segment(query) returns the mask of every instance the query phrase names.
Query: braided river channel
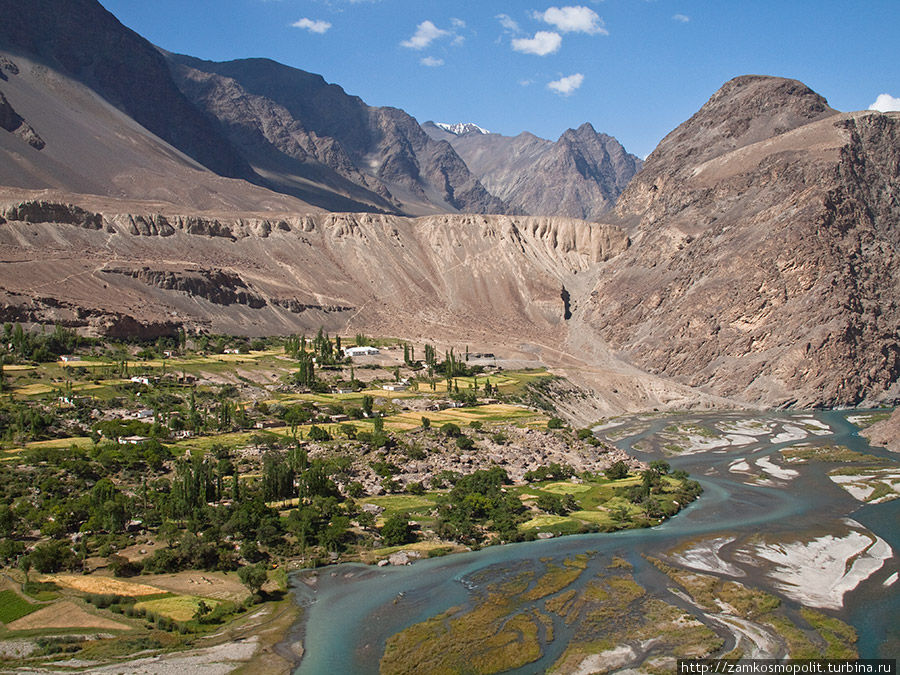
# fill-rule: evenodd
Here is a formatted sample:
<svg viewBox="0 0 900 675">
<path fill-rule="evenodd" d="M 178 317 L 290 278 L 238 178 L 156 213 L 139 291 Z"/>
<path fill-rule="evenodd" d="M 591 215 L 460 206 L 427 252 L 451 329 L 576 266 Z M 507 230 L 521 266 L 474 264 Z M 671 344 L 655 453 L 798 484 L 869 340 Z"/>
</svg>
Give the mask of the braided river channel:
<svg viewBox="0 0 900 675">
<path fill-rule="evenodd" d="M 657 604 L 640 605 L 681 615 L 672 625 L 692 626 L 719 643 L 715 654 L 781 658 L 797 654 L 785 632 L 774 628 L 791 622 L 810 635 L 809 611 L 850 624 L 856 631 L 859 657 L 898 658 L 900 650 L 900 498 L 900 456 L 869 444 L 858 431 L 877 411 L 846 410 L 805 412 L 659 414 L 618 418 L 594 430 L 597 435 L 644 461 L 662 458 L 699 481 L 705 490 L 696 501 L 666 522 L 649 529 L 577 535 L 493 547 L 391 567 L 345 564 L 296 573 L 292 578 L 293 594 L 305 612 L 289 639 L 304 646 L 298 674 L 377 673 L 384 667 L 383 658 L 391 637 L 430 619 L 434 636 L 434 617 L 475 610 L 489 592 L 503 594 L 514 579 L 539 579 L 550 570 L 576 570 L 550 595 L 525 589 L 511 606 L 528 629 L 530 657 L 510 663 L 509 673 L 584 672 L 651 665 L 673 670 L 672 650 L 687 638 L 657 637 L 643 615 L 630 619 L 643 633 L 628 628 L 604 645 L 601 634 L 591 635 L 574 609 L 549 611 L 571 598 L 600 597 L 591 589 L 614 568 L 628 570 L 627 584 Z M 777 599 L 780 620 L 767 623 L 716 598 L 717 607 L 699 601 L 672 580 L 679 578 L 730 581 L 729 589 L 752 588 Z M 598 604 L 592 620 L 602 615 L 602 604 Z"/>
</svg>

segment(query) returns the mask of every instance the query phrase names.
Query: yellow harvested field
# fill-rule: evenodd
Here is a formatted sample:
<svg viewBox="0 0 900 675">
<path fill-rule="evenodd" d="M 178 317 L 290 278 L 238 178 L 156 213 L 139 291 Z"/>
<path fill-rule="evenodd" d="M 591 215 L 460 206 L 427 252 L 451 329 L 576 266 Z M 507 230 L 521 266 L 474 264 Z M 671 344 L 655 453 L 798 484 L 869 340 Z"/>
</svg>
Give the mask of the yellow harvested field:
<svg viewBox="0 0 900 675">
<path fill-rule="evenodd" d="M 167 591 L 158 587 L 128 582 L 110 577 L 58 574 L 43 576 L 40 581 L 51 581 L 62 586 L 86 593 L 103 594 L 113 594 L 136 597 L 162 593 Z"/>
<path fill-rule="evenodd" d="M 187 571 L 175 574 L 149 575 L 145 579 L 156 588 L 183 595 L 199 596 L 221 600 L 241 601 L 249 595 L 249 591 L 240 581 L 236 573 Z"/>
<path fill-rule="evenodd" d="M 194 617 L 201 601 L 205 603 L 211 610 L 220 602 L 212 599 L 181 595 L 172 597 L 139 602 L 135 604 L 135 609 L 140 609 L 171 618 L 176 621 L 189 621 Z"/>
<path fill-rule="evenodd" d="M 54 388 L 48 385 L 40 383 L 34 383 L 19 387 L 15 387 L 15 394 L 30 396 L 44 394 L 54 391 Z"/>
<path fill-rule="evenodd" d="M 593 487 L 589 484 L 565 482 L 557 482 L 540 486 L 541 490 L 555 494 L 576 494 L 590 491 Z"/>
<path fill-rule="evenodd" d="M 386 426 L 391 424 L 420 426 L 422 417 L 428 417 L 434 426 L 449 422 L 467 424 L 473 421 L 508 421 L 514 419 L 534 418 L 536 413 L 523 407 L 506 404 L 491 404 L 468 408 L 449 408 L 441 411 L 407 412 L 385 418 Z"/>
<path fill-rule="evenodd" d="M 571 521 L 571 518 L 549 514 L 547 515 L 540 515 L 520 525 L 524 529 L 552 526 Z"/>
<path fill-rule="evenodd" d="M 8 630 L 19 631 L 46 629 L 71 629 L 130 630 L 130 626 L 110 619 L 94 615 L 70 601 L 62 601 L 33 612 L 7 625 Z"/>
<path fill-rule="evenodd" d="M 33 370 L 37 368 L 36 366 L 28 365 L 9 364 L 7 365 L 3 365 L 2 368 L 4 372 L 13 372 L 22 371 Z"/>
<path fill-rule="evenodd" d="M 49 448 L 68 448 L 74 445 L 79 448 L 83 448 L 88 447 L 92 444 L 92 440 L 88 437 L 70 437 L 72 438 L 54 439 L 43 441 L 38 441 L 27 443 L 24 447 L 12 448 L 5 452 L 20 452 L 26 449 Z"/>
</svg>

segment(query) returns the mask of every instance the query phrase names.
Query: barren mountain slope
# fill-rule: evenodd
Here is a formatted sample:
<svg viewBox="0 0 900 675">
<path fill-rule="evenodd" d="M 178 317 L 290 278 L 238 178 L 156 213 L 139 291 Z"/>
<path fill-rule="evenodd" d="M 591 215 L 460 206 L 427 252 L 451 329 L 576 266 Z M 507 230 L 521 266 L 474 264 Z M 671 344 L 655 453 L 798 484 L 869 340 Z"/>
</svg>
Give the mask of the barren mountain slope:
<svg viewBox="0 0 900 675">
<path fill-rule="evenodd" d="M 724 395 L 776 405 L 845 405 L 896 398 L 900 363 L 900 278 L 896 267 L 900 237 L 900 115 L 873 113 L 838 114 L 801 83 L 784 79 L 748 76 L 728 82 L 696 115 L 664 139 L 618 202 L 615 221 L 631 230 L 634 245 L 605 270 L 591 294 L 591 309 L 586 321 L 642 368 Z"/>
<path fill-rule="evenodd" d="M 172 81 L 166 61 L 152 44 L 124 26 L 95 0 L 0 0 L 0 51 L 27 57 L 88 86 L 104 99 L 154 134 L 217 174 L 230 177 L 253 178 L 251 169 L 211 122 L 184 97 Z"/>
<path fill-rule="evenodd" d="M 873 444 L 882 446 L 894 452 L 900 452 L 900 408 L 894 410 L 890 417 L 863 429 L 860 433 L 867 438 Z"/>
<path fill-rule="evenodd" d="M 314 212 L 319 210 L 304 202 L 240 180 L 218 176 L 150 132 L 89 88 L 70 77 L 25 57 L 0 54 L 0 93 L 14 115 L 23 120 L 16 129 L 0 130 L 0 185 L 23 190 L 49 190 L 59 194 L 78 194 L 170 204 L 197 210 L 241 210 Z"/>
<path fill-rule="evenodd" d="M 473 132 L 458 135 L 450 133 L 431 123 L 425 123 L 422 128 L 434 138 L 448 141 L 489 191 L 522 212 L 534 215 L 553 215 L 589 219 L 595 219 L 613 208 L 617 198 L 640 168 L 642 161 L 628 153 L 613 137 L 596 132 L 588 122 L 577 129 L 569 129 L 554 143 L 525 132 L 515 137 Z"/>
</svg>

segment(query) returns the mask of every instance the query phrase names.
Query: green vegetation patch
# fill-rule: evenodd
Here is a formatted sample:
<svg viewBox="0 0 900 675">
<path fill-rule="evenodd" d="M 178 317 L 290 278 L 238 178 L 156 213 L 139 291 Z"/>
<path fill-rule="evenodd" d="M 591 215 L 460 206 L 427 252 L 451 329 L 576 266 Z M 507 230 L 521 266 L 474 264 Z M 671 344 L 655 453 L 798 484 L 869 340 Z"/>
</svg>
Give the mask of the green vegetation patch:
<svg viewBox="0 0 900 675">
<path fill-rule="evenodd" d="M 539 578 L 534 585 L 523 597 L 527 600 L 536 600 L 560 592 L 579 578 L 586 566 L 586 556 L 580 556 L 574 559 L 566 560 L 562 565 L 548 564 L 546 573 Z"/>
<path fill-rule="evenodd" d="M 40 608 L 40 606 L 31 604 L 12 590 L 5 590 L 0 593 L 0 623 L 8 624 Z"/>
<path fill-rule="evenodd" d="M 812 461 L 816 462 L 837 463 L 864 462 L 877 463 L 886 463 L 887 460 L 868 454 L 861 453 L 844 446 L 824 445 L 826 446 L 815 446 L 791 447 L 782 449 L 781 453 L 785 460 L 797 463 Z"/>
<path fill-rule="evenodd" d="M 401 494 L 396 495 L 388 495 L 372 497 L 366 497 L 363 503 L 373 504 L 385 509 L 382 515 L 385 518 L 397 513 L 407 513 L 425 509 L 432 509 L 435 505 L 435 500 L 425 496 L 420 496 Z"/>
<path fill-rule="evenodd" d="M 857 636 L 855 629 L 837 618 L 830 617 L 817 611 L 806 608 L 802 608 L 800 612 L 804 620 L 819 633 L 826 643 L 824 658 L 856 658 L 858 655 L 855 647 Z"/>
<path fill-rule="evenodd" d="M 381 673 L 453 675 L 461 672 L 487 675 L 524 666 L 539 659 L 542 653 L 538 637 L 538 624 L 533 616 L 521 613 L 508 616 L 511 610 L 510 601 L 498 592 L 470 611 L 452 610 L 415 625 L 389 638 L 381 662 Z"/>
<path fill-rule="evenodd" d="M 876 423 L 887 419 L 891 416 L 892 412 L 890 409 L 885 411 L 881 411 L 866 413 L 851 415 L 852 421 L 855 425 L 861 429 L 864 429 Z"/>
</svg>

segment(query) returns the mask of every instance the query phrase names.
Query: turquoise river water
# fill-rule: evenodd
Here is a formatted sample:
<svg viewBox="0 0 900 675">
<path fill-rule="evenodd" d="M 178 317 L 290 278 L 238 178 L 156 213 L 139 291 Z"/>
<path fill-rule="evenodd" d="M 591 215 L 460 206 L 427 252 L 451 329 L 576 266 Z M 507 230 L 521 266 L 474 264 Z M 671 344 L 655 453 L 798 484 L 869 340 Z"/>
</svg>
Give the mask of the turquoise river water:
<svg viewBox="0 0 900 675">
<path fill-rule="evenodd" d="M 799 474 L 787 481 L 764 475 L 756 463 L 757 481 L 734 471 L 736 462 L 766 462 L 782 448 L 796 445 L 841 445 L 890 460 L 892 469 L 900 465 L 897 455 L 870 446 L 850 420 L 862 411 L 821 411 L 814 413 L 712 413 L 650 416 L 624 419 L 596 433 L 645 461 L 665 456 L 674 468 L 685 469 L 701 482 L 705 491 L 697 501 L 668 521 L 652 529 L 572 536 L 489 548 L 478 551 L 419 561 L 410 566 L 382 568 L 350 563 L 296 574 L 292 579 L 295 598 L 306 610 L 293 635 L 303 641 L 304 655 L 297 672 L 302 675 L 345 673 L 377 673 L 386 639 L 405 628 L 454 607 L 470 604 L 472 589 L 528 566 L 541 567 L 548 558 L 560 559 L 588 553 L 589 569 L 600 571 L 614 554 L 625 558 L 634 565 L 635 580 L 651 592 L 663 590 L 642 554 L 656 555 L 697 537 L 765 533 L 766 537 L 791 537 L 851 518 L 887 542 L 895 553 L 900 550 L 900 500 L 864 505 L 826 476 L 837 465 L 817 463 L 790 466 Z M 843 609 L 831 612 L 856 627 L 859 637 L 858 648 L 861 657 L 895 658 L 900 656 L 900 582 L 889 584 L 891 575 L 900 571 L 900 562 L 896 555 L 845 597 Z M 554 626 L 555 639 L 544 647 L 542 659 L 514 672 L 543 673 L 563 652 L 572 629 L 561 622 Z M 779 590 L 760 577 L 751 580 L 775 594 Z M 689 438 L 691 429 L 706 428 L 706 438 Z"/>
</svg>

